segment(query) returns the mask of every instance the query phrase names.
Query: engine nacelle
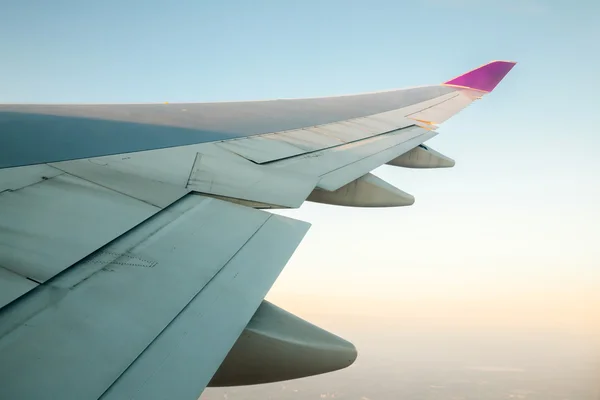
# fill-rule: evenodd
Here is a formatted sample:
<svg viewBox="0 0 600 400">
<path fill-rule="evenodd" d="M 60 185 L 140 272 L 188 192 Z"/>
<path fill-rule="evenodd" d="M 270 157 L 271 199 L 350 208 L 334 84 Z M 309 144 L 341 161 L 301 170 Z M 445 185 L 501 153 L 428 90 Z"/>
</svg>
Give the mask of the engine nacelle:
<svg viewBox="0 0 600 400">
<path fill-rule="evenodd" d="M 328 191 L 317 188 L 308 196 L 307 201 L 336 205 L 359 207 L 395 207 L 412 205 L 415 200 L 413 196 L 399 189 L 371 173 L 367 174 L 349 183 L 334 191 Z"/>
<path fill-rule="evenodd" d="M 389 165 L 410 168 L 445 168 L 452 167 L 456 164 L 454 160 L 440 153 L 425 145 L 421 144 L 410 151 L 386 163 Z"/>
<path fill-rule="evenodd" d="M 357 356 L 356 348 L 351 343 L 291 314 L 264 300 L 253 317 L 230 351 L 210 382 L 208 386 L 217 387 L 260 384 L 299 378 L 330 372 L 350 366 L 355 360 Z"/>
</svg>

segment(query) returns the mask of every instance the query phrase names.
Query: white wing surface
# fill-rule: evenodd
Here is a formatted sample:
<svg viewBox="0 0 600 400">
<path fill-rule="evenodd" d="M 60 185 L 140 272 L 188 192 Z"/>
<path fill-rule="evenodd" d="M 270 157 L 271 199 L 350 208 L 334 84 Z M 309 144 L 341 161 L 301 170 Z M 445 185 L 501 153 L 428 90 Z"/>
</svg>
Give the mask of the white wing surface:
<svg viewBox="0 0 600 400">
<path fill-rule="evenodd" d="M 206 385 L 252 384 L 295 378 L 342 368 L 352 363 L 357 353 L 351 344 L 262 301 L 264 297 L 309 227 L 306 223 L 267 213 L 259 208 L 297 208 L 306 200 L 355 207 L 410 206 L 415 198 L 369 173 L 382 164 L 413 168 L 451 167 L 454 161 L 422 144 L 436 135 L 437 125 L 492 90 L 515 63 L 493 62 L 440 85 L 360 95 L 329 98 L 232 103 L 116 105 L 0 105 L 0 360 L 0 398 L 155 399 L 169 398 L 196 399 Z"/>
</svg>

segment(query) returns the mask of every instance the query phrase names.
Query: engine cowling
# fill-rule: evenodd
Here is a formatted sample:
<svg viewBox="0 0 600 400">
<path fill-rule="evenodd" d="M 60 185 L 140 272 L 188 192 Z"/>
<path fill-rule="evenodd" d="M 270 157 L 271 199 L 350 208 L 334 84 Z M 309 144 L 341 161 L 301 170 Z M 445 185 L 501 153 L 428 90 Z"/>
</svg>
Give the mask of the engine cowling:
<svg viewBox="0 0 600 400">
<path fill-rule="evenodd" d="M 415 200 L 413 196 L 399 189 L 380 178 L 368 172 L 367 174 L 349 183 L 334 191 L 328 191 L 317 188 L 308 196 L 307 201 L 336 205 L 358 207 L 389 207 L 408 206 L 413 204 Z"/>
<path fill-rule="evenodd" d="M 208 386 L 217 387 L 260 384 L 300 378 L 338 370 L 351 365 L 357 357 L 356 348 L 349 342 L 302 319 L 264 300 L 261 305 L 213 377 Z"/>
<path fill-rule="evenodd" d="M 410 168 L 447 168 L 452 167 L 456 164 L 454 160 L 440 153 L 425 145 L 421 144 L 410 151 L 386 163 L 389 165 Z"/>
</svg>

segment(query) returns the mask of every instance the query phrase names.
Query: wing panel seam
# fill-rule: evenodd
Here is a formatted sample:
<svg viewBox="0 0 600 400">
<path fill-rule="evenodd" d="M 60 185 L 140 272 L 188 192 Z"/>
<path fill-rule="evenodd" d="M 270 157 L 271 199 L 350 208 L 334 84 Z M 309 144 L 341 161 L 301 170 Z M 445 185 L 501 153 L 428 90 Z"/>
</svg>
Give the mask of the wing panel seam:
<svg viewBox="0 0 600 400">
<path fill-rule="evenodd" d="M 370 139 L 386 135 L 392 133 L 401 131 L 416 126 L 416 124 L 412 124 L 398 129 L 395 129 L 359 139 L 342 143 L 338 145 L 331 146 L 307 152 L 297 155 L 290 156 L 268 161 L 261 163 L 256 164 L 263 165 L 267 165 L 278 162 L 288 160 L 295 158 L 299 158 L 313 154 L 337 148 L 366 141 Z"/>
<path fill-rule="evenodd" d="M 165 331 L 189 306 L 211 282 L 215 280 L 218 276 L 236 256 L 257 234 L 273 216 L 271 213 L 261 224 L 255 232 L 250 235 L 243 245 L 239 247 L 227 261 L 205 284 L 190 300 L 171 320 L 168 324 L 167 323 L 148 344 L 129 364 L 119 375 L 104 391 L 99 397 L 99 400 L 105 397 L 105 395 L 137 360 L 141 357 L 148 348 L 152 346 Z M 137 391 L 138 393 L 142 387 L 140 386 Z"/>
</svg>

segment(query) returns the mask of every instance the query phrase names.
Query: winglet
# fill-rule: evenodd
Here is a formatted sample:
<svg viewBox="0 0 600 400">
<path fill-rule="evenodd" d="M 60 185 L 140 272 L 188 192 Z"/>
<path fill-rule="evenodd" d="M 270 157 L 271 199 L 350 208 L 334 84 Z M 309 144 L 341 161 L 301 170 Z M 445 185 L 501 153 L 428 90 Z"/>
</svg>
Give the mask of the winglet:
<svg viewBox="0 0 600 400">
<path fill-rule="evenodd" d="M 493 61 L 457 77 L 444 83 L 444 85 L 463 87 L 487 92 L 491 92 L 497 85 L 508 73 L 514 66 L 517 62 L 507 61 Z"/>
</svg>

